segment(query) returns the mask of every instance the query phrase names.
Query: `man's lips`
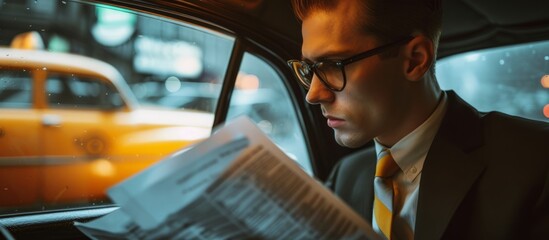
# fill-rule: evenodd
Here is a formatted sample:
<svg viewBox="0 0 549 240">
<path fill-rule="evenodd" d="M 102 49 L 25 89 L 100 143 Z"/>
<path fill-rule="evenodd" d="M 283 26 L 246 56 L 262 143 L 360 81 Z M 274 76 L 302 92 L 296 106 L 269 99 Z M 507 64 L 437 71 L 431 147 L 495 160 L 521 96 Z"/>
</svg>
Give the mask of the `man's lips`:
<svg viewBox="0 0 549 240">
<path fill-rule="evenodd" d="M 345 121 L 342 119 L 334 117 L 327 115 L 329 116 L 325 116 L 327 119 L 327 125 L 332 128 L 336 128 L 341 126 L 343 125 Z"/>
</svg>

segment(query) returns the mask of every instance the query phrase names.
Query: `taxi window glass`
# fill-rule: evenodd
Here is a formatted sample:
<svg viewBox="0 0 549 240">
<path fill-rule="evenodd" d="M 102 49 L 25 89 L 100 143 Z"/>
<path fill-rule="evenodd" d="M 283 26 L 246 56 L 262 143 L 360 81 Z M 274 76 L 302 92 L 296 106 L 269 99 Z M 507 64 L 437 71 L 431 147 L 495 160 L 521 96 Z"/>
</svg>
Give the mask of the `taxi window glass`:
<svg viewBox="0 0 549 240">
<path fill-rule="evenodd" d="M 192 24 L 105 5 L 66 0 L 62 1 L 0 1 L 0 126 L 0 215 L 111 204 L 104 192 L 111 186 L 129 177 L 174 152 L 188 147 L 210 136 L 214 118 L 214 114 L 234 43 L 234 37 L 226 34 Z"/>
<path fill-rule="evenodd" d="M 294 160 L 308 173 L 312 176 L 312 169 L 311 164 L 305 143 L 304 135 L 298 120 L 297 110 L 293 104 L 281 77 L 269 64 L 260 58 L 249 53 L 245 53 L 242 61 L 240 70 L 237 77 L 234 90 L 231 99 L 227 119 L 235 118 L 240 115 L 247 115 L 258 125 L 260 129 L 268 135 L 288 156 Z"/>
<path fill-rule="evenodd" d="M 30 72 L 21 70 L 15 70 L 1 69 L 0 67 L 0 108 L 30 108 L 32 103 L 31 98 L 32 98 L 31 79 Z"/>
<path fill-rule="evenodd" d="M 103 80 L 81 77 L 61 75 L 49 75 L 46 84 L 46 91 L 49 107 L 58 108 L 84 108 L 107 109 L 112 109 L 122 107 L 123 101 L 113 86 L 107 84 Z"/>
<path fill-rule="evenodd" d="M 549 41 L 531 43 L 470 52 L 450 57 L 437 61 L 437 77 L 442 89 L 452 89 L 468 102 L 481 111 L 497 111 L 543 121 L 549 121 Z"/>
</svg>

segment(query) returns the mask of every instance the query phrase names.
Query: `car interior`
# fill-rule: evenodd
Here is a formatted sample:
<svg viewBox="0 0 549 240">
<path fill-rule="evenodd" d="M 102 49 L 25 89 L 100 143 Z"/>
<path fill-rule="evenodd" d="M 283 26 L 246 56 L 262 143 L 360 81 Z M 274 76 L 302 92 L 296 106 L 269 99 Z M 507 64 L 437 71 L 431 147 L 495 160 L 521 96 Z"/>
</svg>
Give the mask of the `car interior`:
<svg viewBox="0 0 549 240">
<path fill-rule="evenodd" d="M 212 129 L 241 114 L 247 115 L 311 175 L 320 181 L 325 181 L 339 159 L 357 150 L 340 147 L 333 139 L 332 131 L 326 124 L 319 107 L 308 105 L 304 99 L 306 92 L 293 77 L 285 61 L 301 57 L 301 38 L 300 25 L 292 12 L 290 1 L 195 0 L 180 1 L 164 0 L 62 0 L 49 2 L 4 0 L 0 5 L 0 55 L 2 47 L 9 47 L 14 36 L 24 31 L 36 31 L 46 39 L 48 49 L 65 49 L 71 42 L 71 53 L 91 56 L 107 61 L 122 72 L 131 90 L 142 106 L 156 105 L 176 111 L 202 112 L 213 117 Z M 549 48 L 549 1 L 533 0 L 443 0 L 443 29 L 437 56 L 440 65 L 439 80 L 462 81 L 452 78 L 452 73 L 482 65 L 478 61 L 492 58 L 485 50 L 501 50 L 501 57 L 494 56 L 496 66 L 515 66 L 512 73 L 509 69 L 503 70 L 503 78 L 486 74 L 478 78 L 504 79 L 507 85 L 492 89 L 495 93 L 508 95 L 479 100 L 479 105 L 487 110 L 492 107 L 544 121 L 549 121 L 549 76 Z M 88 239 L 74 225 L 74 221 L 87 222 L 111 212 L 118 207 L 107 201 L 87 200 L 76 205 L 66 204 L 50 208 L 48 203 L 38 203 L 29 208 L 8 205 L 0 199 L 0 239 Z M 117 39 L 97 40 L 87 45 L 77 43 L 89 41 L 102 31 L 111 32 L 110 25 L 101 30 L 99 24 L 102 15 L 112 10 L 136 15 L 131 16 L 117 16 L 132 24 L 143 23 L 138 30 L 116 29 L 129 32 L 126 37 L 135 45 L 116 43 Z M 174 73 L 162 63 L 135 60 L 140 54 L 151 56 L 159 52 L 167 55 L 180 50 L 187 56 L 197 56 L 204 62 L 198 75 L 190 71 Z M 13 104 L 3 102 L 18 94 L 17 88 L 2 87 L 2 80 L 7 74 L 18 75 L 2 65 L 5 60 L 0 57 L 0 115 L 18 114 L 15 108 L 30 108 L 34 105 L 19 99 Z M 442 87 L 459 88 L 468 91 L 474 86 L 481 86 L 463 94 L 475 101 L 490 86 L 476 84 L 443 82 Z M 0 180 L 8 182 L 12 167 L 6 161 L 23 161 L 24 157 L 0 153 Z M 535 57 L 535 64 L 513 57 L 518 55 L 508 46 L 523 46 L 528 55 Z M 0 116 L 0 145 L 8 144 L 4 135 L 9 132 L 8 123 Z M 532 109 L 516 105 L 512 110 L 508 105 L 516 101 L 513 94 L 530 101 L 524 103 Z M 197 46 L 213 46 L 214 50 L 209 50 L 194 54 Z M 8 197 L 8 185 L 0 185 L 0 197 Z M 78 101 L 92 100 L 96 93 L 88 87 L 83 87 L 92 94 Z M 190 57 L 180 66 L 195 66 Z M 195 89 L 187 93 L 179 89 L 190 85 Z M 121 109 L 112 107 L 102 107 L 112 113 Z M 522 72 L 520 63 L 534 72 Z M 513 89 L 523 85 L 530 88 L 524 91 Z M 456 62 L 461 56 L 469 65 Z M 62 81 L 62 87 L 70 88 L 69 82 Z M 272 79 L 276 83 L 263 82 L 263 79 Z M 183 76 L 176 80 L 166 76 Z M 165 38 L 164 43 L 152 37 Z M 178 43 L 183 38 L 189 45 Z M 147 52 L 146 48 L 155 49 L 154 53 Z M 260 89 L 254 93 L 249 88 Z M 18 189 L 23 192 L 34 189 Z M 140 67 L 143 71 L 132 71 Z M 28 90 L 25 96 L 30 97 Z"/>
</svg>

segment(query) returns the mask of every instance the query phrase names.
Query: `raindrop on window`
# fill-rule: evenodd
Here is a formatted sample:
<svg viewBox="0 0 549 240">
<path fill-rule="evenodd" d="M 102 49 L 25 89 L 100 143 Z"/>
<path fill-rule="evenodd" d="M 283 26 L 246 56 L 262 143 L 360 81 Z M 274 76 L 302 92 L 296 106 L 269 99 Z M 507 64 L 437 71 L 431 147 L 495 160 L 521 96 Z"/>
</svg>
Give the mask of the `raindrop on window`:
<svg viewBox="0 0 549 240">
<path fill-rule="evenodd" d="M 549 56 L 545 56 L 544 59 L 544 60 L 549 61 Z"/>
<path fill-rule="evenodd" d="M 180 90 L 181 86 L 181 82 L 178 78 L 174 76 L 171 76 L 167 78 L 165 82 L 165 87 L 167 91 L 172 92 L 176 92 Z"/>
<path fill-rule="evenodd" d="M 504 65 L 505 63 L 505 62 L 502 58 L 499 62 L 500 65 Z"/>
</svg>

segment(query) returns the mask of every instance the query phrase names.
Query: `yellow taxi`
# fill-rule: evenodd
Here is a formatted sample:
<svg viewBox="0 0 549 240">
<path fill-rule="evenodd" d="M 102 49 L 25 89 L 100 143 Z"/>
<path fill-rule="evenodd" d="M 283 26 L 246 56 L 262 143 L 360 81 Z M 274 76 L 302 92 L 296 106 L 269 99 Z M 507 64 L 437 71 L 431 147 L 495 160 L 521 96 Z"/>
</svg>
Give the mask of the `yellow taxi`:
<svg viewBox="0 0 549 240">
<path fill-rule="evenodd" d="M 210 136 L 214 114 L 200 111 L 151 108 L 141 106 L 118 70 L 106 62 L 79 55 L 31 49 L 18 49 L 0 47 L 0 206 L 34 206 L 44 204 L 70 204 L 86 201 L 104 201 L 106 189 L 169 154 Z"/>
</svg>

